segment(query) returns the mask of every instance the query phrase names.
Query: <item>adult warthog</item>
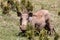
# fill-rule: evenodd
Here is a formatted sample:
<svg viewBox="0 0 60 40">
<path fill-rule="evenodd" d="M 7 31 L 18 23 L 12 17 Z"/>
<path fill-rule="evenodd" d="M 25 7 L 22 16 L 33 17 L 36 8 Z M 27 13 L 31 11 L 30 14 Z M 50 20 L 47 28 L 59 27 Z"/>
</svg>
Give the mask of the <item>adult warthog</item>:
<svg viewBox="0 0 60 40">
<path fill-rule="evenodd" d="M 37 13 L 32 13 L 24 12 L 22 15 L 21 13 L 17 15 L 20 15 L 20 28 L 22 32 L 25 32 L 27 27 L 27 24 L 29 23 L 33 24 L 31 25 L 36 28 L 36 30 L 40 31 L 41 29 L 46 28 L 44 29 L 48 30 L 48 32 L 52 33 L 54 31 L 54 27 L 52 25 L 51 27 L 50 18 L 50 14 L 48 10 L 41 10 L 39 11 L 35 12 Z"/>
</svg>

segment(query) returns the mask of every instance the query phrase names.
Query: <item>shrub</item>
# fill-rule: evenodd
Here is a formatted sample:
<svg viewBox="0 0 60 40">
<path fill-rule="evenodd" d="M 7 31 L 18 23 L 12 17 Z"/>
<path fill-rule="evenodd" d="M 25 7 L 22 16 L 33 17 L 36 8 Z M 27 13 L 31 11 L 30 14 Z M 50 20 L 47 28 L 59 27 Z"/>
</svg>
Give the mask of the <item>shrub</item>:
<svg viewBox="0 0 60 40">
<path fill-rule="evenodd" d="M 32 25 L 30 24 L 27 25 L 27 30 L 26 34 L 28 39 L 30 40 L 34 40 L 34 29 Z"/>
<path fill-rule="evenodd" d="M 39 40 L 49 40 L 47 33 L 47 30 L 43 29 L 42 29 L 39 34 Z"/>
</svg>

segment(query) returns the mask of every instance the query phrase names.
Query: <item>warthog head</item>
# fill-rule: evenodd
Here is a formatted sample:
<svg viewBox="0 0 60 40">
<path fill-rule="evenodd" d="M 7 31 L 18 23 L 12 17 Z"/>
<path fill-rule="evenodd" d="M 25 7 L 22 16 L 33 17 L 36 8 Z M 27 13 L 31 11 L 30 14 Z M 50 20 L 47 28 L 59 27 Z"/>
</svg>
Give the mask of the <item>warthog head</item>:
<svg viewBox="0 0 60 40">
<path fill-rule="evenodd" d="M 23 13 L 17 12 L 17 14 L 20 18 L 20 29 L 23 31 L 25 31 L 29 20 L 29 17 L 32 17 L 32 13 L 31 12 L 29 13 L 27 12 Z"/>
</svg>

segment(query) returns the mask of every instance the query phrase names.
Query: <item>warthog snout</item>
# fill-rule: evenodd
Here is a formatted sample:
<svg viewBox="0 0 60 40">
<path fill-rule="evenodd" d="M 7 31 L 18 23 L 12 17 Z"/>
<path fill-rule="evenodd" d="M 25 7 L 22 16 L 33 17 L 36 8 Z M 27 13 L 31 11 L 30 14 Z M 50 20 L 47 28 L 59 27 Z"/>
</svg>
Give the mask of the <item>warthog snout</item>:
<svg viewBox="0 0 60 40">
<path fill-rule="evenodd" d="M 20 27 L 21 31 L 22 31 L 26 30 L 27 26 L 25 25 L 20 25 Z"/>
</svg>

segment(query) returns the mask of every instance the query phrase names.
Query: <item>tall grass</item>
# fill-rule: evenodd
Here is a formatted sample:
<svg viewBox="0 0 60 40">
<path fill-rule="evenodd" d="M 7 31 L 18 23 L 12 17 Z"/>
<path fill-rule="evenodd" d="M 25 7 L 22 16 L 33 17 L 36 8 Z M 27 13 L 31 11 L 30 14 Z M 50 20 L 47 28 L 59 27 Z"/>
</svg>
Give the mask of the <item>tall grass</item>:
<svg viewBox="0 0 60 40">
<path fill-rule="evenodd" d="M 35 34 L 36 36 L 35 32 L 36 33 L 35 27 L 34 27 L 30 24 L 28 25 L 27 26 L 27 30 L 26 34 L 28 39 L 31 40 L 35 40 L 35 36 L 36 38 Z M 37 33 L 39 34 L 37 35 L 39 39 L 37 40 L 49 40 L 47 33 L 47 32 L 48 31 L 43 28 L 40 32 L 41 33 Z"/>
<path fill-rule="evenodd" d="M 10 16 L 8 17 L 8 16 L 2 16 L 2 14 L 1 14 L 2 12 L 0 11 L 0 40 L 16 40 L 17 39 L 17 37 L 15 33 L 18 33 L 19 31 L 18 29 L 19 29 L 19 21 L 18 21 L 18 18 L 15 13 L 11 13 L 12 16 L 11 18 Z M 60 2 L 59 0 L 48 0 L 48 1 L 47 0 L 30 0 L 33 3 L 33 6 L 34 6 L 34 12 L 36 12 L 37 10 L 40 10 L 40 7 L 42 5 L 46 9 L 50 10 L 52 16 L 51 17 L 52 17 L 52 22 L 54 24 L 55 27 L 54 27 L 56 30 L 57 33 L 60 34 L 60 31 L 59 30 L 60 30 L 60 16 L 56 16 L 57 15 L 57 11 L 60 11 L 60 7 L 59 7 L 60 5 L 59 2 Z M 60 40 L 60 39 L 57 39 L 60 38 L 59 35 L 57 35 L 56 34 L 54 36 L 52 36 L 52 38 L 51 37 L 50 38 L 48 38 L 48 35 L 46 34 L 46 30 L 45 29 L 42 29 L 40 33 L 38 33 L 39 35 L 37 40 L 44 40 L 45 38 L 46 40 L 50 40 L 50 39 L 53 40 L 52 38 L 54 38 L 54 40 Z M 35 35 L 33 30 L 35 30 L 35 29 L 33 29 L 31 30 L 32 26 L 30 26 L 31 28 L 27 29 L 26 35 L 27 35 L 27 38 L 29 38 L 30 37 L 30 40 L 35 39 L 36 40 L 36 38 L 35 38 L 36 36 L 34 36 Z M 56 12 L 54 7 L 53 8 L 51 8 L 51 5 L 53 5 L 54 6 L 54 4 L 52 4 L 56 2 L 56 4 L 55 5 L 58 5 L 56 8 Z M 23 38 L 24 40 L 27 40 L 27 39 Z M 20 37 L 21 39 L 22 40 L 22 37 Z M 46 7 L 45 5 L 47 5 Z M 1 17 L 3 17 L 1 18 Z M 4 23 L 4 22 L 6 22 Z M 59 4 L 59 5 L 58 4 Z M 46 35 L 45 35 L 46 34 Z"/>
<path fill-rule="evenodd" d="M 30 40 L 34 40 L 34 27 L 30 24 L 27 25 L 27 30 L 26 35 L 27 33 L 27 38 Z"/>
<path fill-rule="evenodd" d="M 47 30 L 43 29 L 42 29 L 39 34 L 39 40 L 49 40 L 47 33 Z"/>
</svg>

